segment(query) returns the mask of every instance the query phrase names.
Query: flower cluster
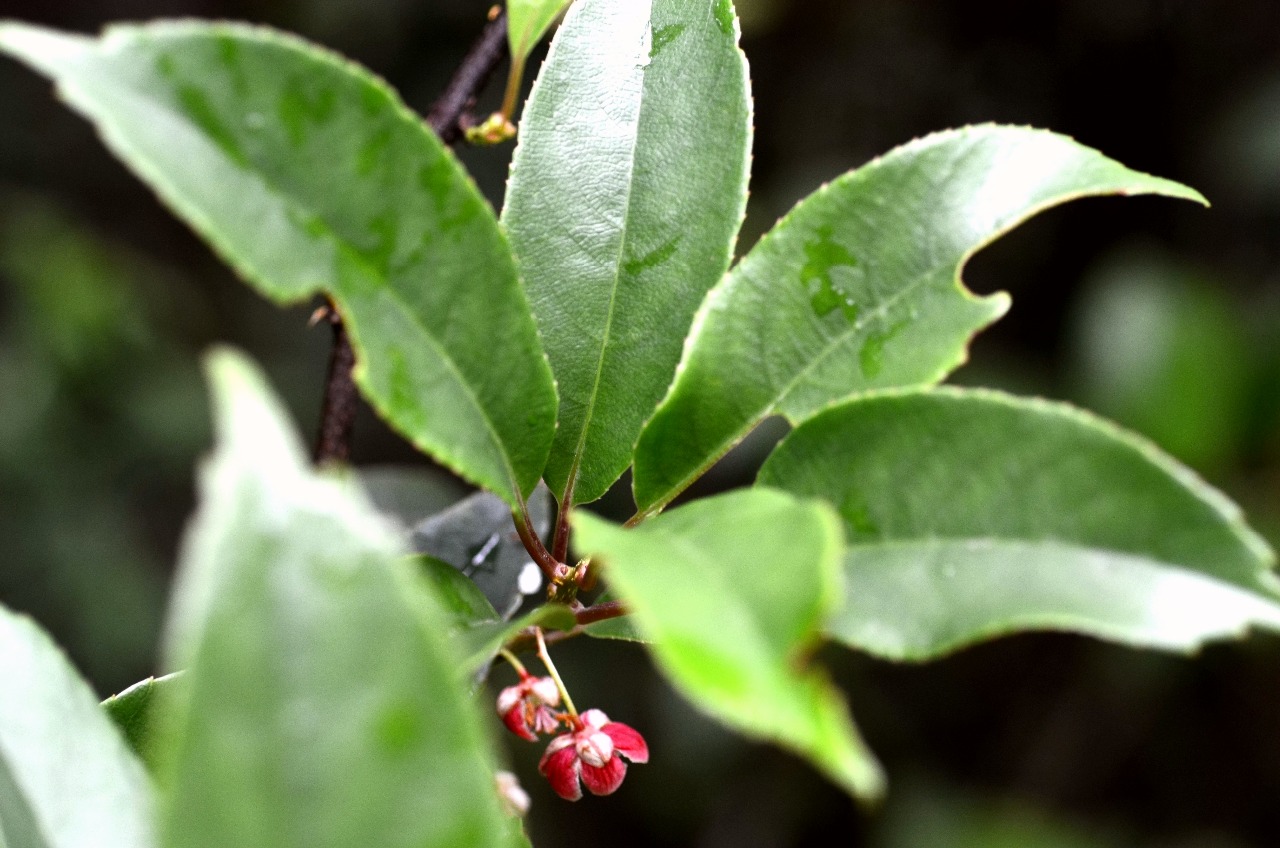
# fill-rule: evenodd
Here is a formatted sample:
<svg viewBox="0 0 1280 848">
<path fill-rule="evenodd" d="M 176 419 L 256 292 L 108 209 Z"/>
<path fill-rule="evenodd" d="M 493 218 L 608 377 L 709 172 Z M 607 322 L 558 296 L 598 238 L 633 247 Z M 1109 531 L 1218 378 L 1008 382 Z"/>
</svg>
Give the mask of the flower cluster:
<svg viewBox="0 0 1280 848">
<path fill-rule="evenodd" d="M 553 738 L 539 764 L 539 771 L 547 777 L 556 795 L 574 802 L 582 797 L 582 784 L 595 795 L 608 795 L 617 790 L 626 775 L 627 760 L 634 763 L 648 762 L 648 747 L 642 736 L 628 725 L 612 721 L 599 709 L 589 709 L 579 715 L 565 697 L 568 712 L 558 712 L 552 709 L 560 704 L 562 688 L 553 677 L 536 678 L 517 666 L 521 678 L 519 683 L 502 690 L 497 700 L 497 711 L 505 726 L 522 739 L 535 742 L 539 734 L 553 734 L 563 726 L 567 729 Z"/>
</svg>

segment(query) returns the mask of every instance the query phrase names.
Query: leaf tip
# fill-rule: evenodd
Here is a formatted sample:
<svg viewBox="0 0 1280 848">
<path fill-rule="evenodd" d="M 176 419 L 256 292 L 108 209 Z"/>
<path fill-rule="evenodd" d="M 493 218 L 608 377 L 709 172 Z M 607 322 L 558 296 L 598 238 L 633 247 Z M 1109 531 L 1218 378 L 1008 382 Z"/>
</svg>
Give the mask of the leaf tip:
<svg viewBox="0 0 1280 848">
<path fill-rule="evenodd" d="M 40 71 L 48 73 L 63 60 L 85 49 L 90 39 L 84 36 L 68 34 L 49 28 L 12 19 L 2 19 L 0 23 L 0 51 Z"/>
</svg>

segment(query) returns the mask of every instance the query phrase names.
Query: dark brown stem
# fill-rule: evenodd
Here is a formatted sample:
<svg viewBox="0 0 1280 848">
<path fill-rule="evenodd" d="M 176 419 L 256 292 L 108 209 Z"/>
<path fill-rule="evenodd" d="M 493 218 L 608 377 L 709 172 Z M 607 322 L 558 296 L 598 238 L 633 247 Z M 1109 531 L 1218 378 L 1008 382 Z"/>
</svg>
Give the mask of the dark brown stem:
<svg viewBox="0 0 1280 848">
<path fill-rule="evenodd" d="M 508 53 L 505 12 L 501 12 L 487 23 L 480 36 L 466 55 L 448 85 L 429 111 L 426 120 L 446 144 L 452 146 L 461 138 L 464 131 L 462 119 L 474 105 L 476 94 L 486 86 L 494 71 Z"/>
<path fill-rule="evenodd" d="M 464 121 L 477 96 L 508 52 L 505 12 L 500 12 L 489 20 L 443 92 L 430 109 L 426 121 L 447 145 L 451 146 L 462 138 Z M 354 423 L 358 406 L 358 394 L 352 375 L 355 355 L 340 317 L 331 307 L 329 319 L 333 326 L 334 340 L 321 408 L 321 418 L 315 453 L 316 462 L 349 461 Z"/>
<path fill-rule="evenodd" d="M 333 341 L 322 405 L 320 427 L 314 452 L 315 462 L 346 462 L 350 459 L 352 435 L 358 406 L 358 393 L 351 374 L 356 358 L 343 322 L 331 305 L 325 308 L 324 317 L 332 327 Z"/>
</svg>

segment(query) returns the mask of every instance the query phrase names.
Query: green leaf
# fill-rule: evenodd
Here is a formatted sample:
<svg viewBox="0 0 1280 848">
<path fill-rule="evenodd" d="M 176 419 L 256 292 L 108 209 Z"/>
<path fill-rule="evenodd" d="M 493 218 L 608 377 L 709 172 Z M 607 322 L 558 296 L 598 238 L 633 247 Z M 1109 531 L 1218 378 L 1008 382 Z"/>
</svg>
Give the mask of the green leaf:
<svg viewBox="0 0 1280 848">
<path fill-rule="evenodd" d="M 463 673 L 468 676 L 477 672 L 492 660 L 502 646 L 527 629 L 536 626 L 548 631 L 554 630 L 568 631 L 576 627 L 576 619 L 573 613 L 567 606 L 547 603 L 511 621 L 497 619 L 473 622 L 468 628 L 459 633 L 464 660 L 461 666 Z"/>
<path fill-rule="evenodd" d="M 1048 401 L 1017 399 L 994 391 L 943 390 L 874 394 L 833 407 L 802 424 L 781 443 L 760 472 L 758 483 L 828 500 L 841 511 L 850 545 L 845 560 L 846 604 L 830 625 L 832 635 L 848 644 L 892 659 L 926 659 L 975 641 L 1029 628 L 1071 630 L 1134 645 L 1188 650 L 1211 638 L 1236 635 L 1252 624 L 1280 628 L 1280 582 L 1270 570 L 1275 555 L 1245 524 L 1237 506 L 1148 442 L 1078 409 Z"/>
<path fill-rule="evenodd" d="M 1244 451 L 1253 420 L 1259 381 L 1256 362 L 1275 348 L 1254 335 L 1231 290 L 1222 280 L 1208 279 L 1182 257 L 1138 252 L 1115 256 L 1092 272 L 1076 302 L 1074 343 L 1068 353 L 1075 393 L 1087 407 L 1147 436 L 1176 457 L 1203 471 L 1227 471 Z"/>
<path fill-rule="evenodd" d="M 347 61 L 281 33 L 238 25 L 185 22 L 113 27 L 96 40 L 13 23 L 0 25 L 0 48 L 55 80 L 68 103 L 95 123 L 107 145 L 258 290 L 281 304 L 300 301 L 324 291 L 333 297 L 348 325 L 358 357 L 356 379 L 375 408 L 417 446 L 514 505 L 539 480 L 553 434 L 555 409 L 554 386 L 504 237 L 488 205 L 448 150 L 384 83 Z"/>
<path fill-rule="evenodd" d="M 878 764 L 858 736 L 843 701 L 824 675 L 807 664 L 807 655 L 840 594 L 839 558 L 842 545 L 837 515 L 820 502 L 798 500 L 783 493 L 756 488 L 700 500 L 627 531 L 586 513 L 574 515 L 579 548 L 603 561 L 611 587 L 630 608 L 637 630 L 648 641 L 659 665 L 681 691 L 709 714 L 748 734 L 775 741 L 803 755 L 846 790 L 861 797 L 877 797 L 884 789 Z"/>
<path fill-rule="evenodd" d="M 0 844 L 12 848 L 148 848 L 155 845 L 152 788 L 144 770 L 99 705 L 97 699 L 47 634 L 29 619 L 0 606 L 0 675 L 4 688 L 0 703 Z"/>
<path fill-rule="evenodd" d="M 447 619 L 400 548 L 394 529 L 375 512 L 348 475 L 318 476 L 310 470 L 300 444 L 257 370 L 239 356 L 223 351 L 210 358 L 219 444 L 201 479 L 201 508 L 184 544 L 166 650 L 169 664 L 187 668 L 187 684 L 163 716 L 173 755 L 164 772 L 170 792 L 163 818 L 169 848 L 241 845 L 313 847 L 509 845 L 508 824 L 499 810 L 490 761 L 491 743 L 456 671 L 457 658 L 447 632 Z"/>
<path fill-rule="evenodd" d="M 547 482 L 562 503 L 594 501 L 630 466 L 633 447 L 643 425 L 670 382 L 697 304 L 727 269 L 745 205 L 751 113 L 745 61 L 737 46 L 737 30 L 730 2 L 717 3 L 711 15 L 707 0 L 578 0 L 565 17 L 524 111 L 503 217 L 557 381 L 561 401 L 559 425 L 546 472 Z"/>
<path fill-rule="evenodd" d="M 504 644 L 529 627 L 539 626 L 549 630 L 571 630 L 576 624 L 576 618 L 567 606 L 555 604 L 545 604 L 514 620 L 507 621 L 497 613 L 476 584 L 451 564 L 429 556 L 414 557 L 420 572 L 426 577 L 432 592 L 450 620 L 451 629 L 459 640 L 459 653 L 463 658 L 459 672 L 464 678 L 469 678 L 487 664 Z"/>
<path fill-rule="evenodd" d="M 455 627 L 465 627 L 481 621 L 495 621 L 501 619 L 492 605 L 474 582 L 451 564 L 429 555 L 419 555 L 414 558 L 421 574 L 425 577 L 442 609 Z"/>
<path fill-rule="evenodd" d="M 508 39 L 512 61 L 519 63 L 527 59 L 529 53 L 547 31 L 556 18 L 572 0 L 507 0 L 508 24 Z"/>
<path fill-rule="evenodd" d="M 161 758 L 157 746 L 154 722 L 156 699 L 170 689 L 182 685 L 182 672 L 175 672 L 158 678 L 149 677 L 102 701 L 103 708 L 122 733 L 134 751 L 148 767 L 154 769 Z"/>
<path fill-rule="evenodd" d="M 901 147 L 813 193 L 776 225 L 711 293 L 700 309 L 672 389 L 640 438 L 635 457 L 634 488 L 639 509 L 646 514 L 659 510 L 767 416 L 779 413 L 795 424 L 836 400 L 870 389 L 934 384 L 964 361 L 969 338 L 1006 312 L 1010 299 L 1003 293 L 977 298 L 962 286 L 959 273 L 972 254 L 1034 214 L 1059 203 L 1088 195 L 1152 193 L 1201 201 L 1201 195 L 1177 183 L 1135 172 L 1063 136 L 1034 129 L 985 125 L 935 134 Z"/>
</svg>

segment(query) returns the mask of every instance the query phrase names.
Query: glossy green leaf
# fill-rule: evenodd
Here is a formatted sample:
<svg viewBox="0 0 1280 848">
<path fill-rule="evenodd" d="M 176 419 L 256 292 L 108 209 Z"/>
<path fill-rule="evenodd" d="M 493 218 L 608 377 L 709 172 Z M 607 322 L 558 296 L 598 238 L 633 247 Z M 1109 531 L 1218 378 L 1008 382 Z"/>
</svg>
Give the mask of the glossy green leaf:
<svg viewBox="0 0 1280 848">
<path fill-rule="evenodd" d="M 151 768 L 155 768 L 160 756 L 157 746 L 157 735 L 155 727 L 155 705 L 159 697 L 172 688 L 182 685 L 182 671 L 158 677 L 149 677 L 102 701 L 103 708 L 122 733 L 135 753 Z"/>
<path fill-rule="evenodd" d="M 579 548 L 602 561 L 613 591 L 633 610 L 632 619 L 666 674 L 687 697 L 711 715 L 748 734 L 777 742 L 803 755 L 845 789 L 861 797 L 877 797 L 884 789 L 878 764 L 858 736 L 844 702 L 823 674 L 807 663 L 807 653 L 840 595 L 839 560 L 842 542 L 837 515 L 820 502 L 799 500 L 782 493 L 757 488 L 700 500 L 627 531 L 586 513 L 574 516 Z"/>
<path fill-rule="evenodd" d="M 523 62 L 557 17 L 572 0 L 507 0 L 508 26 L 508 42 L 513 61 Z"/>
<path fill-rule="evenodd" d="M 850 544 L 845 560 L 846 603 L 829 628 L 834 636 L 849 644 L 894 659 L 926 659 L 968 643 L 1023 629 L 1066 629 L 1135 645 L 1188 650 L 1211 638 L 1237 635 L 1252 624 L 1280 628 L 1280 583 L 1270 569 L 1275 555 L 1246 525 L 1236 505 L 1146 441 L 1071 406 L 986 391 L 938 390 L 869 395 L 831 408 L 801 425 L 780 444 L 759 474 L 760 484 L 827 499 L 841 511 Z"/>
<path fill-rule="evenodd" d="M 170 792 L 162 819 L 169 848 L 240 845 L 317 847 L 509 845 L 508 823 L 498 808 L 490 759 L 491 743 L 457 673 L 457 657 L 447 633 L 447 618 L 404 556 L 397 536 L 346 475 L 320 476 L 310 470 L 303 449 L 257 370 L 239 356 L 223 352 L 210 359 L 219 448 L 201 476 L 201 508 L 184 544 L 166 650 L 170 665 L 186 668 L 187 684 L 161 718 L 173 754 L 163 771 Z"/>
<path fill-rule="evenodd" d="M 795 424 L 833 401 L 870 389 L 933 384 L 964 361 L 969 338 L 1005 313 L 1010 299 L 1003 293 L 977 298 L 960 284 L 960 271 L 973 253 L 1040 210 L 1087 195 L 1151 193 L 1202 201 L 1200 195 L 1180 184 L 1135 172 L 1063 136 L 1034 129 L 985 125 L 935 134 L 901 147 L 818 190 L 779 222 L 710 294 L 700 310 L 674 385 L 639 440 L 635 460 L 634 492 L 641 512 L 653 512 L 669 502 L 766 416 L 779 413 Z"/>
<path fill-rule="evenodd" d="M 90 690 L 48 635 L 29 619 L 0 606 L 0 678 L 4 688 L 0 700 L 0 844 L 10 848 L 149 848 L 155 844 L 152 791 L 148 776 Z"/>
<path fill-rule="evenodd" d="M 351 63 L 291 37 L 260 28 L 187 22 L 113 27 L 96 40 L 13 23 L 0 26 L 0 48 L 54 79 L 67 103 L 95 123 L 108 146 L 258 290 L 279 302 L 298 302 L 323 291 L 333 296 L 348 324 L 358 357 L 356 379 L 378 411 L 421 449 L 512 503 L 532 489 L 541 475 L 554 429 L 555 391 L 507 245 L 491 210 L 449 151 L 385 84 Z"/>
<path fill-rule="evenodd" d="M 700 0 L 578 0 L 561 25 L 524 111 L 503 216 L 555 375 L 561 399 L 559 425 L 546 472 L 547 483 L 561 501 L 588 502 L 599 498 L 629 465 L 637 436 L 670 382 L 696 306 L 727 269 L 745 203 L 751 114 L 745 60 L 737 47 L 737 30 L 731 3 Z"/>
</svg>

